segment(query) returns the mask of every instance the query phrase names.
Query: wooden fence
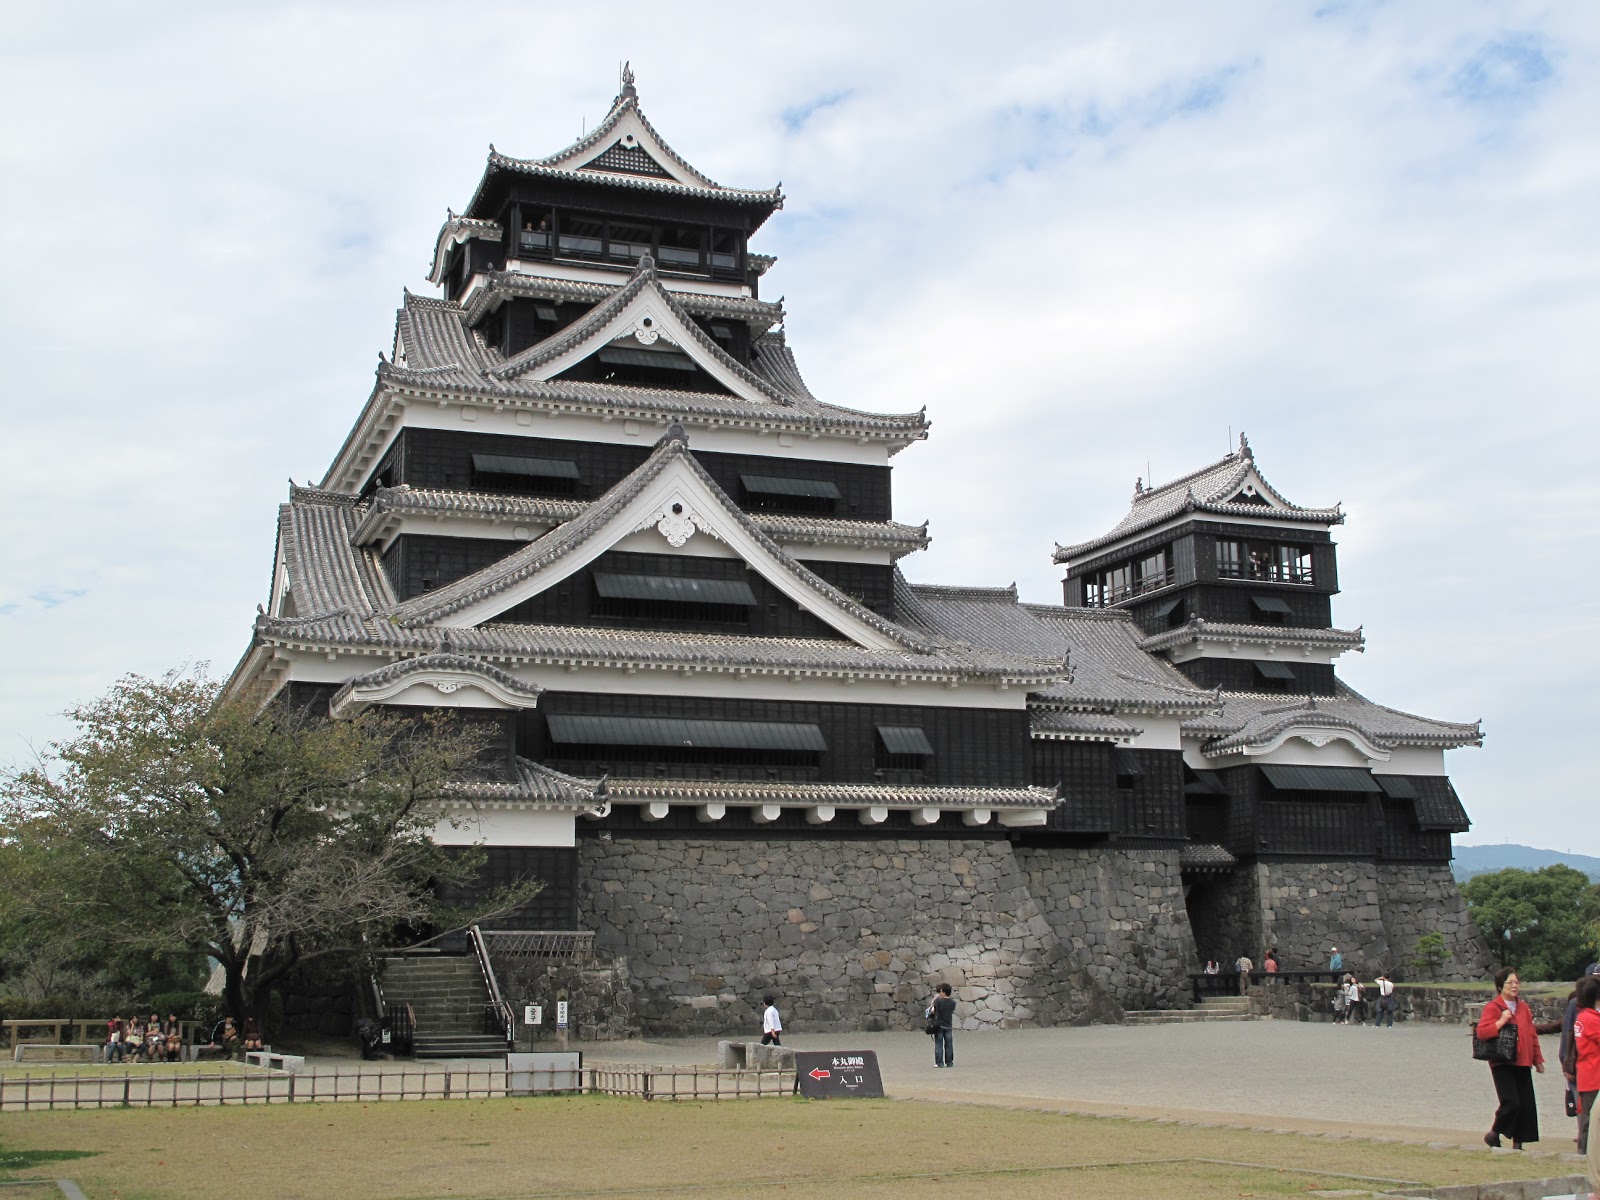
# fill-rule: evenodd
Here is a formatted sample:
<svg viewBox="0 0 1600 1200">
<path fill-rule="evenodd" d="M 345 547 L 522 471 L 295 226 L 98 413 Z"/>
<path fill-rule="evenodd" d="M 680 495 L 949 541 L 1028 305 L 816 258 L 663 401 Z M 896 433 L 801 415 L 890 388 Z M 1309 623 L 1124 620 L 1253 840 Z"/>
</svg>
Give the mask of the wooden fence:
<svg viewBox="0 0 1600 1200">
<path fill-rule="evenodd" d="M 574 1071 L 567 1067 L 508 1070 L 504 1065 L 489 1067 L 454 1067 L 439 1071 L 312 1070 L 294 1074 L 280 1072 L 145 1074 L 115 1072 L 43 1074 L 0 1072 L 0 1112 L 129 1107 L 192 1107 L 230 1105 L 374 1101 L 480 1099 L 529 1094 L 512 1086 L 512 1076 L 546 1076 L 546 1084 L 569 1081 Z M 727 1070 L 635 1064 L 606 1064 L 581 1068 L 577 1091 L 650 1100 L 699 1100 L 748 1099 L 791 1095 L 794 1081 L 793 1072 Z"/>
</svg>

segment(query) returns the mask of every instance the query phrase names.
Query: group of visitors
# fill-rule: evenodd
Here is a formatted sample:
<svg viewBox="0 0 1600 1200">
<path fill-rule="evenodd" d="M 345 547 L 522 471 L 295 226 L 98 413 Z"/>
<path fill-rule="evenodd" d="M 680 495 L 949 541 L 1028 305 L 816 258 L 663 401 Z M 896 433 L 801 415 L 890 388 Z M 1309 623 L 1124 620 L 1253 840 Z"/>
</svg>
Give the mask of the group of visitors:
<svg viewBox="0 0 1600 1200">
<path fill-rule="evenodd" d="M 176 1014 L 170 1014 L 163 1022 L 158 1013 L 151 1013 L 147 1022 L 135 1016 L 125 1020 L 120 1014 L 106 1021 L 106 1039 L 103 1046 L 105 1062 L 178 1062 L 182 1059 L 183 1039 L 182 1024 Z M 202 1044 L 202 1048 L 220 1053 L 229 1058 L 242 1057 L 242 1052 L 263 1049 L 263 1041 L 259 1023 L 252 1017 L 247 1017 L 241 1030 L 231 1016 L 218 1021 L 212 1030 L 209 1044 Z"/>
<path fill-rule="evenodd" d="M 107 1035 L 104 1045 L 105 1062 L 178 1062 L 181 1056 L 182 1038 L 181 1024 L 175 1014 L 169 1014 L 164 1023 L 157 1012 L 152 1012 L 146 1022 L 135 1016 L 125 1020 L 120 1014 L 111 1018 L 106 1023 Z"/>
<path fill-rule="evenodd" d="M 1483 1140 L 1488 1146 L 1499 1147 L 1509 1138 L 1513 1150 L 1521 1150 L 1526 1143 L 1539 1140 L 1540 1135 L 1532 1075 L 1545 1072 L 1545 1062 L 1531 1005 L 1521 997 L 1520 979 L 1514 970 L 1506 967 L 1495 975 L 1496 994 L 1483 1008 L 1474 1034 L 1481 1041 L 1498 1040 L 1509 1026 L 1515 1031 L 1515 1044 L 1507 1061 L 1489 1060 L 1498 1103 L 1494 1119 Z M 1561 1030 L 1561 1067 L 1568 1092 L 1568 1113 L 1577 1117 L 1577 1145 L 1579 1154 L 1590 1154 L 1593 1168 L 1596 1151 L 1600 1152 L 1596 1098 L 1600 1086 L 1600 964 L 1591 964 L 1569 997 L 1564 1020 L 1542 1031 Z"/>
<path fill-rule="evenodd" d="M 1375 1001 L 1372 1028 L 1386 1027 L 1393 1028 L 1398 1002 L 1393 981 L 1384 973 L 1379 972 L 1370 989 L 1353 973 L 1347 971 L 1337 985 L 1334 1000 L 1335 1024 L 1366 1025 L 1369 998 Z"/>
</svg>

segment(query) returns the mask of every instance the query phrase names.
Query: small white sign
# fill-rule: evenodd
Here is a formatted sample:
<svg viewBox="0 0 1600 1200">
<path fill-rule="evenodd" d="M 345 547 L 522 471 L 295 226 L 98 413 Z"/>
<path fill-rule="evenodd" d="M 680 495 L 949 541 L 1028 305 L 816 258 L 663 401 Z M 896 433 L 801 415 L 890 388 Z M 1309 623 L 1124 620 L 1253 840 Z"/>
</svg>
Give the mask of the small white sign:
<svg viewBox="0 0 1600 1200">
<path fill-rule="evenodd" d="M 569 1002 L 565 1001 L 558 1001 L 556 1004 L 556 1028 L 563 1030 L 568 1028 L 568 1012 Z"/>
<path fill-rule="evenodd" d="M 542 1024 L 542 1006 L 536 1005 L 526 1005 L 524 1011 L 524 1023 L 527 1025 L 538 1025 Z"/>
</svg>

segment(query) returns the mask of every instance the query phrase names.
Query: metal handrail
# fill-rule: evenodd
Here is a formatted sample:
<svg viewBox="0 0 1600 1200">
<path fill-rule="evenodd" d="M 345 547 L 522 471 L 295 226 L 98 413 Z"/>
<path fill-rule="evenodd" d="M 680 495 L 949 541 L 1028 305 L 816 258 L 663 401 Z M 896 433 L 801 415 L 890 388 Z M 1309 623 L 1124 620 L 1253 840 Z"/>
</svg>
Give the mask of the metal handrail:
<svg viewBox="0 0 1600 1200">
<path fill-rule="evenodd" d="M 515 1033 L 514 1016 L 508 1003 L 503 999 L 493 970 L 484 936 L 478 925 L 473 924 L 468 931 L 489 996 L 485 1008 L 499 1026 L 501 1034 L 509 1044 L 514 1041 Z"/>
<path fill-rule="evenodd" d="M 526 931 L 492 930 L 483 932 L 485 942 L 493 938 L 497 953 L 503 956 L 575 961 L 587 961 L 593 957 L 595 934 L 591 931 L 560 931 L 532 930 Z"/>
</svg>

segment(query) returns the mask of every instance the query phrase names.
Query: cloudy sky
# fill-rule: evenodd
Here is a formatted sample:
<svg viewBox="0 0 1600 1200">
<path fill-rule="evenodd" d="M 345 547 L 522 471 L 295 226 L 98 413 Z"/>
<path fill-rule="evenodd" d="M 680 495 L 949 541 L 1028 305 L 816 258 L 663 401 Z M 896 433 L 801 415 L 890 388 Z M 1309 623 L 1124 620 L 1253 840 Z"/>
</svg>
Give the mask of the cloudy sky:
<svg viewBox="0 0 1600 1200">
<path fill-rule="evenodd" d="M 275 513 L 288 479 L 318 480 L 367 395 L 403 286 L 420 292 L 439 222 L 472 194 L 489 142 L 516 156 L 553 153 L 605 114 L 629 57 L 649 116 L 680 153 L 722 183 L 760 188 L 781 180 L 790 200 L 756 242 L 781 258 L 763 292 L 786 297 L 790 338 L 813 390 L 830 401 L 877 411 L 929 410 L 933 437 L 896 458 L 897 517 L 932 524 L 933 549 L 904 564 L 919 581 L 1019 585 L 1026 599 L 1060 599 L 1051 546 L 1100 534 L 1124 513 L 1135 476 L 1164 480 L 1221 455 L 1243 428 L 1267 477 L 1296 503 L 1346 505 L 1336 623 L 1366 628 L 1369 649 L 1340 663 L 1345 679 L 1383 704 L 1487 724 L 1487 747 L 1451 754 L 1452 773 L 1477 824 L 1470 838 L 1600 853 L 1594 738 L 1600 632 L 1600 489 L 1594 468 L 1600 312 L 1600 9 L 1584 4 L 1333 2 L 1319 4 L 495 4 L 8 4 L 0 18 L 4 463 L 0 479 L 0 759 L 18 760 L 69 729 L 60 712 L 123 674 L 200 661 L 231 669 L 269 582 Z"/>
</svg>

